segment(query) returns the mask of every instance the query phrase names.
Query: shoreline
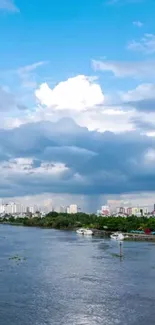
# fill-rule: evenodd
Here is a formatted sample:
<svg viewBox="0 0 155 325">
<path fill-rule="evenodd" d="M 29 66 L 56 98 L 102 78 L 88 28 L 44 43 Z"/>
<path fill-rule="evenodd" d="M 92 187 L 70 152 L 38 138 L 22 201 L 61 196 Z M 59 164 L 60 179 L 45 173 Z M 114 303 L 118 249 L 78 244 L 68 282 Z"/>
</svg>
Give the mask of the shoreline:
<svg viewBox="0 0 155 325">
<path fill-rule="evenodd" d="M 128 233 L 122 232 L 123 234 L 128 236 L 129 237 L 124 240 L 126 241 L 146 241 L 155 242 L 155 235 L 138 234 Z M 63 231 L 75 231 L 78 229 L 76 228 L 63 228 L 59 229 L 52 227 L 46 227 L 36 226 L 31 226 L 25 225 L 21 223 L 17 223 L 13 222 L 14 223 L 8 222 L 0 222 L 0 225 L 20 226 L 30 228 L 50 229 L 52 230 L 53 229 Z M 92 229 L 94 238 L 95 237 L 106 238 L 110 238 L 110 236 L 113 232 L 114 231 L 100 230 L 96 229 Z"/>
<path fill-rule="evenodd" d="M 126 235 L 129 237 L 124 239 L 126 241 L 152 241 L 150 242 L 154 241 L 155 243 L 155 235 L 138 234 L 136 234 L 121 232 L 124 234 L 122 235 Z M 108 237 L 108 239 L 113 232 L 111 231 L 106 231 L 98 230 L 94 229 L 93 232 L 95 237 Z"/>
</svg>

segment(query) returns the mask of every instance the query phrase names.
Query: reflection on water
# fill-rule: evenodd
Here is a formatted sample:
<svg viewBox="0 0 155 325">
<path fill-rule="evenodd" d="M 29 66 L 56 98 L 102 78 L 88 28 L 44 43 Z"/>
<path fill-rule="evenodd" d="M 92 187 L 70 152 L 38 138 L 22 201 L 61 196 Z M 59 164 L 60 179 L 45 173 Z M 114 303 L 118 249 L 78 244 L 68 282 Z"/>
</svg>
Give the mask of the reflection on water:
<svg viewBox="0 0 155 325">
<path fill-rule="evenodd" d="M 153 325 L 155 317 L 154 303 L 155 295 L 155 246 L 150 243 L 145 243 L 127 242 L 123 243 L 123 259 L 118 258 L 119 250 L 119 244 L 113 241 L 104 239 L 79 236 L 73 232 L 68 232 L 30 228 L 4 226 L 0 226 L 0 325 L 72 325 L 111 325 L 116 324 L 131 325 Z M 19 261 L 15 256 L 22 257 Z"/>
</svg>

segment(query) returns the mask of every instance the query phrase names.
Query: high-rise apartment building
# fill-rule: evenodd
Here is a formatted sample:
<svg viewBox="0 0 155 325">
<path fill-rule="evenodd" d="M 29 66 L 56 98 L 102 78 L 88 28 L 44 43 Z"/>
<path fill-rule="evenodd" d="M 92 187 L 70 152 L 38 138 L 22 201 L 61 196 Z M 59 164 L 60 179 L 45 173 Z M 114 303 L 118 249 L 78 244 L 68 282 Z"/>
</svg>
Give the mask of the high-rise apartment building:
<svg viewBox="0 0 155 325">
<path fill-rule="evenodd" d="M 78 212 L 78 208 L 77 205 L 73 204 L 69 206 L 69 213 L 72 214 L 76 214 Z"/>
<path fill-rule="evenodd" d="M 18 203 L 11 202 L 9 203 L 0 205 L 0 213 L 11 214 L 17 214 L 24 213 L 26 212 L 26 208 L 22 205 Z"/>
<path fill-rule="evenodd" d="M 34 207 L 32 206 L 30 207 L 29 208 L 29 212 L 33 214 L 34 214 Z"/>
<path fill-rule="evenodd" d="M 109 206 L 102 206 L 101 208 L 101 212 L 102 216 L 106 216 L 110 215 L 110 210 Z"/>
<path fill-rule="evenodd" d="M 143 212 L 144 214 L 148 214 L 149 212 L 149 211 L 148 207 L 143 207 Z"/>
<path fill-rule="evenodd" d="M 130 207 L 128 208 L 127 209 L 127 215 L 130 216 L 132 215 L 132 208 Z"/>
<path fill-rule="evenodd" d="M 18 213 L 17 211 L 19 210 L 19 214 L 21 211 L 21 206 L 20 204 L 18 208 L 18 205 L 13 202 L 11 202 L 9 203 L 4 205 L 4 213 L 9 214 L 13 214 Z"/>
<path fill-rule="evenodd" d="M 60 213 L 66 213 L 67 211 L 67 210 L 66 206 L 60 206 Z"/>
<path fill-rule="evenodd" d="M 140 213 L 140 208 L 138 207 L 132 207 L 132 213 L 133 215 L 137 215 L 137 213 Z"/>
<path fill-rule="evenodd" d="M 70 207 L 68 205 L 67 210 L 67 214 L 70 214 Z"/>
<path fill-rule="evenodd" d="M 4 205 L 5 204 L 1 204 L 0 207 L 0 214 L 1 214 L 5 212 Z"/>
<path fill-rule="evenodd" d="M 124 207 L 120 207 L 119 210 L 120 215 L 121 214 L 125 214 L 125 208 Z"/>
</svg>

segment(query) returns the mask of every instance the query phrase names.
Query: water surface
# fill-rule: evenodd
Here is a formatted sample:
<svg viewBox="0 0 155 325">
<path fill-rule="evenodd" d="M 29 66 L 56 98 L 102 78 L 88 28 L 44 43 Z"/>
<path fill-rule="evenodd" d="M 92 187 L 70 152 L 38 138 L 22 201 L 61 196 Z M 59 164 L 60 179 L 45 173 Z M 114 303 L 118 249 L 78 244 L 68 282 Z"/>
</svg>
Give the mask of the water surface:
<svg viewBox="0 0 155 325">
<path fill-rule="evenodd" d="M 98 325 L 96 324 L 109 325 L 117 324 L 126 325 L 154 325 L 155 321 L 155 244 L 149 243 L 125 242 L 123 246 L 124 257 L 121 261 L 117 255 L 119 252 L 119 245 L 115 242 L 98 238 L 88 238 L 82 237 L 73 232 L 68 232 L 31 228 L 4 226 L 0 225 L 0 325 L 7 325 Z M 18 258 L 12 258 L 18 255 Z"/>
</svg>

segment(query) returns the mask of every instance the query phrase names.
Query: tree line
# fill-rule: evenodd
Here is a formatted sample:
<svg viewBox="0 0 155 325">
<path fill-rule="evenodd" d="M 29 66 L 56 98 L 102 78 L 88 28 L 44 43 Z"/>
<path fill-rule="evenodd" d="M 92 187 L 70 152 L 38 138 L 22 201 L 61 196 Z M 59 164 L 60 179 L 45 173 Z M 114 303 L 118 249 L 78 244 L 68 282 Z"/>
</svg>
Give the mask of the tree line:
<svg viewBox="0 0 155 325">
<path fill-rule="evenodd" d="M 18 218 L 11 217 L 7 218 L 5 217 L 0 219 L 0 223 L 7 223 L 11 224 L 27 226 L 32 227 L 37 227 L 50 228 L 70 230 L 75 229 L 82 227 L 93 229 L 101 230 L 116 231 L 128 232 L 134 230 L 144 230 L 148 228 L 152 231 L 155 231 L 155 218 L 151 217 L 151 218 L 131 216 L 126 218 L 120 216 L 118 217 L 109 216 L 107 217 L 99 217 L 93 214 L 89 215 L 84 213 L 70 214 L 53 212 L 49 212 L 45 217 L 41 218 L 40 216 L 32 218 L 28 217 L 23 218 L 17 217 Z"/>
</svg>

